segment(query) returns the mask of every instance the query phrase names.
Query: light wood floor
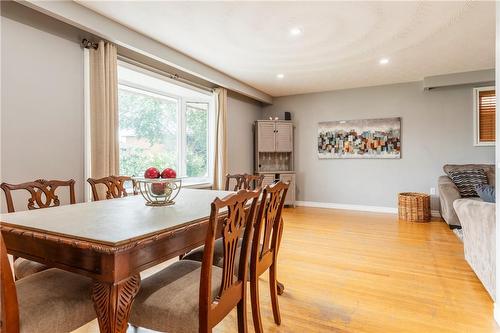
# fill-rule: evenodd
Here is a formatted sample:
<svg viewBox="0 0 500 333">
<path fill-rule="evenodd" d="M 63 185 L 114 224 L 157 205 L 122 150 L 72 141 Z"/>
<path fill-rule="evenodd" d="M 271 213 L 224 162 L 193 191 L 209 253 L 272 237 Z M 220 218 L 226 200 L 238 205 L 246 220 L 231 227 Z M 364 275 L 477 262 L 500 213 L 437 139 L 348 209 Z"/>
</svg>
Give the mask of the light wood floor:
<svg viewBox="0 0 500 333">
<path fill-rule="evenodd" d="M 385 332 L 445 333 L 450 332 L 500 332 L 493 320 L 493 302 L 463 257 L 463 247 L 461 243 L 442 221 L 421 224 L 398 221 L 396 215 L 309 208 L 286 209 L 284 234 L 279 259 L 279 278 L 285 285 L 285 293 L 279 298 L 283 324 L 277 327 L 273 322 L 267 286 L 267 276 L 261 280 L 261 305 L 265 332 Z M 217 327 L 216 332 L 236 332 L 235 315 L 231 314 Z M 96 321 L 76 331 L 80 333 L 98 333 Z M 252 333 L 251 313 L 249 313 L 249 328 Z"/>
</svg>

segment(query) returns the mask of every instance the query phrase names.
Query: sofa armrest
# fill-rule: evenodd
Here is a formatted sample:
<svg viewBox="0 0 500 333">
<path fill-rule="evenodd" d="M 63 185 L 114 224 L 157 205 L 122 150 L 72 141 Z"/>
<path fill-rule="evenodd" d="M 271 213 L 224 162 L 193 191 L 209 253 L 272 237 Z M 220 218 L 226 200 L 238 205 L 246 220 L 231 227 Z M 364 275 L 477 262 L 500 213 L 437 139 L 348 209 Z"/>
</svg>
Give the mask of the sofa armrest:
<svg viewBox="0 0 500 333">
<path fill-rule="evenodd" d="M 453 205 L 454 201 L 461 198 L 460 193 L 457 187 L 448 176 L 440 176 L 438 180 L 438 186 L 441 210 L 441 214 L 445 221 L 451 226 L 460 226 L 460 222 L 455 212 Z"/>
<path fill-rule="evenodd" d="M 461 199 L 454 202 L 454 207 L 462 225 L 465 258 L 488 291 L 494 300 L 495 297 L 495 257 L 495 240 L 496 234 L 495 203 L 491 203 L 469 199 Z"/>
</svg>

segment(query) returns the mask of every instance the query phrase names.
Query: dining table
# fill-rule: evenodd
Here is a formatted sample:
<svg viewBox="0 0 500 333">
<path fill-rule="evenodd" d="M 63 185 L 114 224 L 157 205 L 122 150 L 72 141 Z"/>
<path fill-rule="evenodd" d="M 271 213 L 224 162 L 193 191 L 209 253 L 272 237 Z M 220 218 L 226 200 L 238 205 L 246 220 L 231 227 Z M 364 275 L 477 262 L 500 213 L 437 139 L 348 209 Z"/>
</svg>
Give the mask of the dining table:
<svg viewBox="0 0 500 333">
<path fill-rule="evenodd" d="M 145 205 L 145 200 L 140 196 L 129 196 L 115 199 L 81 203 L 41 209 L 4 214 L 0 214 L 0 228 L 9 254 L 38 262 L 53 267 L 89 277 L 93 280 L 89 296 L 93 301 L 101 333 L 123 333 L 127 330 L 130 311 L 134 298 L 140 287 L 140 272 L 187 252 L 205 243 L 210 213 L 210 206 L 216 197 L 222 198 L 235 192 L 182 188 L 173 205 L 154 207 Z"/>
</svg>

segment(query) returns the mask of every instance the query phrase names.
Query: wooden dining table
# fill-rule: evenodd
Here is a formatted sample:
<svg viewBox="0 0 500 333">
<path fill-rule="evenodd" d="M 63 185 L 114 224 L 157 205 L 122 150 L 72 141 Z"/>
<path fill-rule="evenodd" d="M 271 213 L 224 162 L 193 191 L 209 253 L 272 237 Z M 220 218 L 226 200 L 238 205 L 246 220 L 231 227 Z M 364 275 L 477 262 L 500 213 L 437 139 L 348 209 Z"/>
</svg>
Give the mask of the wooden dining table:
<svg viewBox="0 0 500 333">
<path fill-rule="evenodd" d="M 93 300 L 101 333 L 119 333 L 126 332 L 132 302 L 140 287 L 140 272 L 184 253 L 203 244 L 206 237 L 211 202 L 217 197 L 222 198 L 234 192 L 190 189 L 182 189 L 174 205 L 159 207 L 146 206 L 142 196 L 132 196 L 116 199 L 68 205 L 51 208 L 19 212 L 0 215 L 0 227 L 8 252 L 14 256 L 26 258 L 54 267 L 89 277 L 94 280 L 89 295 Z"/>
</svg>

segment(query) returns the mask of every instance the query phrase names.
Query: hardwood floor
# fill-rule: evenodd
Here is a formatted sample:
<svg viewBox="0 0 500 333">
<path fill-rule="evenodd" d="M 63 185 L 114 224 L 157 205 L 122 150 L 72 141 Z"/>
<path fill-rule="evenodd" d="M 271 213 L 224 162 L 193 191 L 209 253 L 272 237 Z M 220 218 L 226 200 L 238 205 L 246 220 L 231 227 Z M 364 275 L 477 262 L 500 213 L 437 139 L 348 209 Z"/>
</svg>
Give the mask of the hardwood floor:
<svg viewBox="0 0 500 333">
<path fill-rule="evenodd" d="M 493 302 L 463 257 L 463 245 L 442 221 L 421 224 L 399 221 L 395 215 L 300 207 L 286 209 L 284 234 L 279 259 L 279 280 L 285 284 L 285 293 L 279 297 L 282 320 L 282 326 L 276 326 L 273 321 L 266 274 L 261 282 L 261 302 L 264 330 L 268 332 L 398 332 L 438 333 L 453 332 L 500 332 L 493 319 Z M 215 332 L 236 332 L 236 314 L 232 314 L 216 328 Z M 98 333 L 96 321 L 76 331 L 80 333 Z M 254 331 L 250 312 L 248 318 L 250 332 Z"/>
</svg>

